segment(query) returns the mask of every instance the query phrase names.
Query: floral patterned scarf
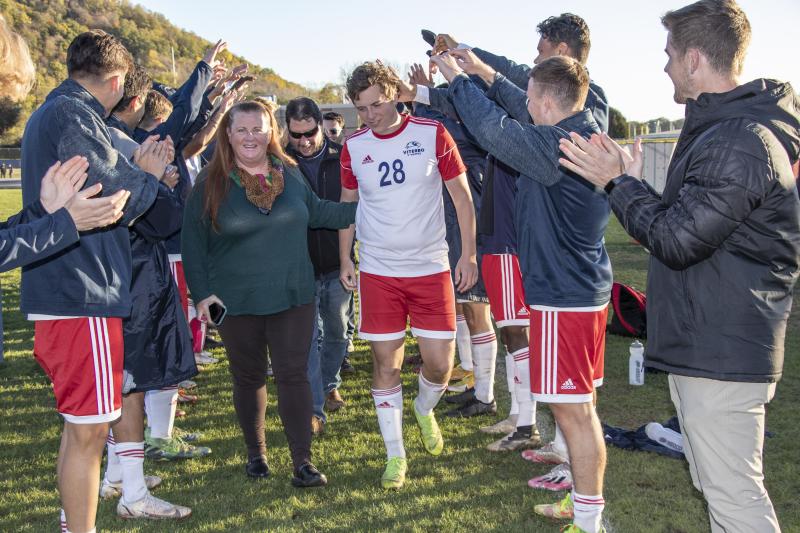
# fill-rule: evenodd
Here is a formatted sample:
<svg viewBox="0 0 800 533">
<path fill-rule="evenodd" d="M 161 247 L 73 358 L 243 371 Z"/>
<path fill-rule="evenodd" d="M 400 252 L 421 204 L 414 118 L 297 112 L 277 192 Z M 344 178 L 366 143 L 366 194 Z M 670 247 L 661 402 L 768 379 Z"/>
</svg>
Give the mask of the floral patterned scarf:
<svg viewBox="0 0 800 533">
<path fill-rule="evenodd" d="M 263 213 L 268 215 L 276 198 L 284 191 L 284 169 L 283 162 L 276 157 L 270 154 L 268 159 L 269 165 L 268 175 L 258 174 L 253 175 L 242 169 L 237 166 L 231 172 L 229 177 L 240 187 L 244 188 L 248 200 L 254 205 Z"/>
</svg>

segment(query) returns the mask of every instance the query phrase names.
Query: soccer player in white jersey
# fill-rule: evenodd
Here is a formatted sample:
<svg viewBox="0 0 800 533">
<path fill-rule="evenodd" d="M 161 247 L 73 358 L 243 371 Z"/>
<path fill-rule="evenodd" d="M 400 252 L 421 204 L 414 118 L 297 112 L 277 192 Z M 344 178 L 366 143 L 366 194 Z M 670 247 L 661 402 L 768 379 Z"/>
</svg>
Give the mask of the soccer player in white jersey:
<svg viewBox="0 0 800 533">
<path fill-rule="evenodd" d="M 459 292 L 470 288 L 477 280 L 474 211 L 463 164 L 453 139 L 440 122 L 398 113 L 397 97 L 400 80 L 391 69 L 377 62 L 368 62 L 357 67 L 346 81 L 348 94 L 365 126 L 346 140 L 341 155 L 342 201 L 359 201 L 355 225 L 340 231 L 340 250 L 350 251 L 355 234 L 359 242 L 359 278 L 357 284 L 354 264 L 348 254 L 342 254 L 340 278 L 345 287 L 354 290 L 358 284 L 360 303 L 359 336 L 370 341 L 374 360 L 372 390 L 382 436 L 386 445 L 388 461 L 381 482 L 384 488 L 399 488 L 404 484 L 407 467 L 402 431 L 402 392 L 400 375 L 407 321 L 417 339 L 423 363 L 419 376 L 419 392 L 412 405 L 426 451 L 436 456 L 443 451 L 443 438 L 432 412 L 446 388 L 452 367 L 456 326 L 454 289 L 449 270 L 441 188 L 444 183 L 454 202 L 461 231 L 462 255 L 456 266 L 454 279 Z"/>
</svg>

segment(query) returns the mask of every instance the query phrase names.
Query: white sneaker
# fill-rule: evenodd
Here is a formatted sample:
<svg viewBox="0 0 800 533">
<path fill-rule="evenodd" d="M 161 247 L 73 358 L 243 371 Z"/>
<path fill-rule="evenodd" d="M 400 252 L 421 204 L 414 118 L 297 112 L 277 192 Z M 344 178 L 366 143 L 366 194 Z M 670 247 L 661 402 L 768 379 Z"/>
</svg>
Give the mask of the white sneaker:
<svg viewBox="0 0 800 533">
<path fill-rule="evenodd" d="M 119 517 L 127 519 L 143 518 L 144 519 L 182 519 L 191 515 L 191 509 L 187 507 L 172 504 L 153 496 L 148 492 L 144 498 L 136 502 L 130 503 L 124 502 L 124 498 L 120 499 L 117 506 L 117 513 Z"/>
<path fill-rule="evenodd" d="M 122 492 L 122 481 L 115 482 L 111 482 L 104 478 L 103 479 L 100 487 L 99 494 L 102 499 L 113 499 L 121 496 Z M 154 489 L 162 483 L 162 479 L 157 476 L 145 475 L 145 484 L 148 489 Z"/>
<path fill-rule="evenodd" d="M 202 351 L 202 352 L 194 354 L 196 363 L 199 365 L 213 364 L 218 362 L 217 358 L 212 357 L 208 351 Z"/>
<path fill-rule="evenodd" d="M 549 442 L 540 448 L 533 450 L 524 450 L 521 454 L 524 459 L 537 463 L 554 464 L 561 464 L 568 461 L 568 457 L 562 451 L 558 450 L 553 442 Z"/>
<path fill-rule="evenodd" d="M 518 415 L 509 415 L 509 417 L 495 424 L 481 427 L 480 431 L 491 434 L 500 434 L 507 435 L 514 432 L 516 429 L 516 424 Z"/>
</svg>

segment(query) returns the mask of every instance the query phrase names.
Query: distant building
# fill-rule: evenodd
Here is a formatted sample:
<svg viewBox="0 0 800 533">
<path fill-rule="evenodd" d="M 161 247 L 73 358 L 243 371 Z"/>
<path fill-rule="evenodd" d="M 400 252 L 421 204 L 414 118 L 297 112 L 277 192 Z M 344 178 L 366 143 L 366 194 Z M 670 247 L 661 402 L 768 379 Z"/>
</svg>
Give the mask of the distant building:
<svg viewBox="0 0 800 533">
<path fill-rule="evenodd" d="M 680 130 L 673 130 L 665 132 L 641 135 L 644 160 L 643 180 L 661 194 L 665 186 L 669 164 L 680 134 Z M 617 141 L 630 150 L 635 142 L 631 139 Z"/>
</svg>

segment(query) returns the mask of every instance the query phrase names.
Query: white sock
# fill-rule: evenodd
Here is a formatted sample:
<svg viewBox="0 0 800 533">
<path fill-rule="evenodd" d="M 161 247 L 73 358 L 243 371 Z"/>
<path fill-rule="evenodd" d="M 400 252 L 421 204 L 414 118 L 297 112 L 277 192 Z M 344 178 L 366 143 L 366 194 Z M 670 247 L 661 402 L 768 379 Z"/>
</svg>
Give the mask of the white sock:
<svg viewBox="0 0 800 533">
<path fill-rule="evenodd" d="M 519 405 L 519 415 L 517 421 L 517 427 L 524 426 L 530 426 L 536 424 L 536 403 L 532 397 L 530 383 L 530 372 L 529 368 L 530 358 L 528 348 L 524 348 L 512 353 L 514 364 L 516 370 L 516 374 L 515 378 L 517 382 L 515 386 Z"/>
<path fill-rule="evenodd" d="M 421 371 L 418 378 L 419 393 L 414 402 L 414 406 L 418 413 L 425 416 L 430 415 L 438 403 L 447 388 L 447 383 L 443 384 L 436 384 L 429 381 L 424 377 Z"/>
<path fill-rule="evenodd" d="M 573 490 L 572 497 L 574 508 L 574 518 L 573 523 L 587 533 L 599 533 L 602 519 L 602 513 L 605 503 L 602 495 L 589 496 L 579 494 Z"/>
<path fill-rule="evenodd" d="M 555 434 L 553 442 L 553 446 L 555 450 L 567 458 L 569 463 L 569 454 L 565 439 L 562 433 L 558 424 L 556 422 L 555 427 Z"/>
<path fill-rule="evenodd" d="M 516 372 L 513 356 L 506 352 L 505 359 L 506 374 L 508 389 L 511 399 L 511 405 L 509 413 L 509 417 L 519 414 L 519 404 L 517 400 L 515 372 Z"/>
<path fill-rule="evenodd" d="M 494 399 L 493 390 L 495 371 L 495 367 L 497 352 L 497 342 L 494 330 L 489 331 L 471 336 L 471 346 L 474 363 L 475 391 L 475 398 L 484 403 L 491 403 Z"/>
<path fill-rule="evenodd" d="M 153 438 L 168 439 L 172 437 L 178 394 L 178 387 L 169 387 L 159 390 L 153 390 L 145 392 L 145 410 L 147 417 L 147 422 L 150 429 L 150 436 Z"/>
<path fill-rule="evenodd" d="M 144 456 L 144 442 L 116 442 L 116 452 L 121 464 L 122 472 L 122 480 L 123 484 L 122 497 L 125 503 L 132 503 L 140 500 L 146 496 L 147 492 L 143 470 Z"/>
<path fill-rule="evenodd" d="M 461 368 L 466 371 L 473 371 L 473 364 L 471 348 L 470 332 L 464 315 L 456 315 L 456 346 Z"/>
<path fill-rule="evenodd" d="M 122 480 L 122 473 L 120 461 L 116 453 L 116 447 L 113 435 L 110 430 L 107 439 L 107 459 L 106 468 L 104 476 L 105 481 L 112 483 L 116 483 Z"/>
<path fill-rule="evenodd" d="M 403 444 L 402 423 L 403 406 L 402 399 L 402 386 L 398 385 L 389 389 L 371 389 L 380 429 L 386 448 L 388 458 L 397 457 L 405 458 L 405 452 Z"/>
<path fill-rule="evenodd" d="M 65 513 L 64 508 L 60 509 L 60 529 L 61 533 L 70 533 L 67 527 L 67 525 Z"/>
</svg>

